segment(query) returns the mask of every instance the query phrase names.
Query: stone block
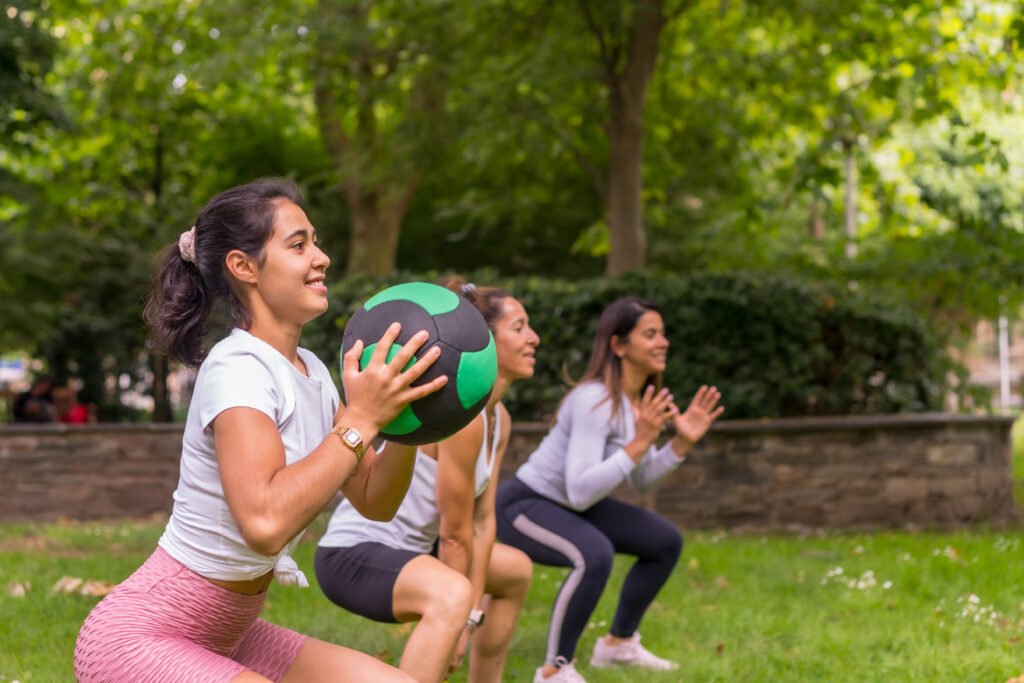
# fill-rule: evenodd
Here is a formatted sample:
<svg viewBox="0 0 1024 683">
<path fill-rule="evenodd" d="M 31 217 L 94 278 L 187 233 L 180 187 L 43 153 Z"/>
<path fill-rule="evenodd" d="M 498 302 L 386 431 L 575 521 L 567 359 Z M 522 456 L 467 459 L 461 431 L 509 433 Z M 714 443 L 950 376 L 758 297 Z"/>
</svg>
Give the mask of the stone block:
<svg viewBox="0 0 1024 683">
<path fill-rule="evenodd" d="M 907 503 L 926 499 L 929 491 L 928 483 L 922 479 L 910 477 L 890 477 L 885 480 L 881 494 L 883 500 L 889 503 Z"/>
<path fill-rule="evenodd" d="M 806 480 L 808 470 L 807 466 L 796 466 L 785 464 L 776 464 L 773 469 L 773 481 L 780 486 L 790 486 L 800 484 Z"/>
<path fill-rule="evenodd" d="M 942 444 L 929 446 L 926 451 L 928 463 L 932 465 L 947 466 L 951 465 L 955 466 L 970 465 L 976 463 L 978 459 L 978 446 L 968 443 L 959 444 Z"/>
<path fill-rule="evenodd" d="M 930 480 L 927 484 L 930 495 L 944 497 L 953 499 L 978 494 L 977 481 L 976 477 L 970 476 L 964 476 L 964 477 Z"/>
</svg>

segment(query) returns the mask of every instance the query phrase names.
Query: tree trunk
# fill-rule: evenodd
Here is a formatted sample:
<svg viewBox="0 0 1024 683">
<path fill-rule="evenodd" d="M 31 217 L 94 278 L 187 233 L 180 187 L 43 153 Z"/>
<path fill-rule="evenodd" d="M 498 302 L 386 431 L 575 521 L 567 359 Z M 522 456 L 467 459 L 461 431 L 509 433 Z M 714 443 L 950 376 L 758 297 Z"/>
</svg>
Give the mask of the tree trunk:
<svg viewBox="0 0 1024 683">
<path fill-rule="evenodd" d="M 857 192 L 857 173 L 854 142 L 844 143 L 845 191 L 845 229 L 846 243 L 845 254 L 850 260 L 857 256 L 856 232 L 857 212 L 856 200 Z"/>
<path fill-rule="evenodd" d="M 419 184 L 420 173 L 410 158 L 406 167 L 382 169 L 374 168 L 377 150 L 385 146 L 397 147 L 379 125 L 377 109 L 380 83 L 378 71 L 390 72 L 393 66 L 388 60 L 397 58 L 397 51 L 392 57 L 382 56 L 370 40 L 360 41 L 349 54 L 342 55 L 328 33 L 320 33 L 312 66 L 316 114 L 323 144 L 337 171 L 340 184 L 344 191 L 350 219 L 346 274 L 384 275 L 395 269 L 402 224 Z M 413 84 L 408 106 L 409 111 L 439 115 L 443 111 L 444 83 L 422 73 Z M 329 27 L 340 21 L 360 26 L 369 22 L 372 3 L 354 5 L 320 0 L 317 6 L 323 25 Z M 352 102 L 347 105 L 355 110 L 355 125 L 346 129 L 344 121 L 349 114 L 336 100 L 335 81 L 339 72 L 356 83 Z M 337 65 L 344 61 L 344 70 Z"/>
<path fill-rule="evenodd" d="M 385 275 L 395 268 L 401 226 L 418 183 L 413 180 L 397 197 L 386 203 L 381 200 L 378 193 L 352 185 L 345 191 L 350 211 L 351 227 L 346 275 L 362 273 L 373 275 Z"/>
<path fill-rule="evenodd" d="M 172 422 L 172 416 L 168 391 L 167 387 L 168 363 L 167 357 L 161 354 L 150 354 L 150 367 L 153 374 L 152 395 L 154 402 L 152 417 L 152 422 Z M 164 161 L 165 145 L 163 127 L 158 122 L 154 151 L 154 167 L 151 179 L 151 190 L 154 196 L 154 215 L 162 218 L 162 187 L 164 180 Z M 154 225 L 159 225 L 159 218 L 153 221 Z"/>
<path fill-rule="evenodd" d="M 624 91 L 630 84 L 622 84 L 610 90 L 609 163 L 608 201 L 607 208 L 610 233 L 610 249 L 606 266 L 607 275 L 615 275 L 644 267 L 646 260 L 646 240 L 643 219 L 642 191 L 643 187 L 643 102 L 633 100 Z"/>
<path fill-rule="evenodd" d="M 822 240 L 825 236 L 825 231 L 824 208 L 821 199 L 814 196 L 811 200 L 808 221 L 808 231 L 810 236 L 816 240 Z"/>
<path fill-rule="evenodd" d="M 153 375 L 153 380 L 151 389 L 154 402 L 152 422 L 173 422 L 173 417 L 171 411 L 167 381 L 168 371 L 168 358 L 162 354 L 155 353 L 150 355 L 150 364 Z"/>
<path fill-rule="evenodd" d="M 636 0 L 634 19 L 622 51 L 625 56 L 624 64 L 620 67 L 619 51 L 608 46 L 600 35 L 608 92 L 609 122 L 609 175 L 607 213 L 610 233 L 610 250 L 606 268 L 607 275 L 615 275 L 641 268 L 646 264 L 646 240 L 643 219 L 643 154 L 644 98 L 657 62 L 659 38 L 667 20 L 663 0 Z"/>
</svg>

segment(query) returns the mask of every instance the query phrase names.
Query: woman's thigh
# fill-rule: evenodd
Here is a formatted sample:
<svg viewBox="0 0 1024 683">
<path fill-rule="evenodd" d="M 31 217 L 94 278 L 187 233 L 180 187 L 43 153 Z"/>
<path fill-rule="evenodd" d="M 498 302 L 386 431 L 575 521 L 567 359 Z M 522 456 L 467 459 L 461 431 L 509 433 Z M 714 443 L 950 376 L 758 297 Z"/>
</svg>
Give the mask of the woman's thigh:
<svg viewBox="0 0 1024 683">
<path fill-rule="evenodd" d="M 581 513 L 584 518 L 602 532 L 614 546 L 615 552 L 642 558 L 661 555 L 665 549 L 671 549 L 681 544 L 681 534 L 670 522 L 646 509 L 611 498 L 605 498 Z"/>
<path fill-rule="evenodd" d="M 314 565 L 318 582 L 325 596 L 337 605 L 349 611 L 373 620 L 388 623 L 399 621 L 395 607 L 392 603 L 397 580 L 405 566 L 421 555 L 413 551 L 397 549 L 378 543 L 364 543 L 348 548 L 318 548 Z"/>
<path fill-rule="evenodd" d="M 331 682 L 342 682 L 361 683 L 368 681 L 387 683 L 404 683 L 414 681 L 411 677 L 375 658 L 367 654 L 315 639 L 309 637 L 282 681 L 284 683 Z"/>
<path fill-rule="evenodd" d="M 563 507 L 547 499 L 538 496 L 521 498 L 512 502 L 500 511 L 503 519 L 499 526 L 499 533 L 502 541 L 523 551 L 536 563 L 552 566 L 578 566 L 585 564 L 583 557 L 597 555 L 613 555 L 612 544 L 602 531 L 578 513 Z"/>
</svg>

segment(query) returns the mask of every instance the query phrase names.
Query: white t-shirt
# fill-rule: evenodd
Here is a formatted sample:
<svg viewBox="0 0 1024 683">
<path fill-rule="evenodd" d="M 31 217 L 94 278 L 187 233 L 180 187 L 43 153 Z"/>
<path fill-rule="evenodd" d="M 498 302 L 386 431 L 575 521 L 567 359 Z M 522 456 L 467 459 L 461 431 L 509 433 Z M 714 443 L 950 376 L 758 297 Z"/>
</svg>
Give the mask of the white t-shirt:
<svg viewBox="0 0 1024 683">
<path fill-rule="evenodd" d="M 268 415 L 278 427 L 289 465 L 305 457 L 320 445 L 330 430 L 339 404 L 339 394 L 325 365 L 310 351 L 299 347 L 298 352 L 310 375 L 303 375 L 282 354 L 265 342 L 236 327 L 229 336 L 214 346 L 200 367 L 184 431 L 179 483 L 174 495 L 173 511 L 159 543 L 171 556 L 202 576 L 220 580 L 247 580 L 259 577 L 274 568 L 280 558 L 287 564 L 301 534 L 292 539 L 276 557 L 258 553 L 247 546 L 226 502 L 219 472 L 211 424 L 222 411 L 236 407 L 254 408 Z"/>
</svg>

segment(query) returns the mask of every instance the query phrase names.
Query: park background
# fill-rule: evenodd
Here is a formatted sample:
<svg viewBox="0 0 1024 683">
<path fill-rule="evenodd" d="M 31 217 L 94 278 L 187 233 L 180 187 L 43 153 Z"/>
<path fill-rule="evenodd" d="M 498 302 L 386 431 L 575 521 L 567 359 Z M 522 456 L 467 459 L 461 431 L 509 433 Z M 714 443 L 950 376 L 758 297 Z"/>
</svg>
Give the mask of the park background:
<svg viewBox="0 0 1024 683">
<path fill-rule="evenodd" d="M 182 421 L 192 376 L 146 350 L 140 315 L 156 253 L 190 226 L 203 202 L 221 189 L 267 175 L 291 176 L 304 188 L 310 217 L 330 257 L 331 311 L 309 327 L 303 341 L 333 367 L 341 328 L 360 300 L 389 283 L 458 272 L 480 283 L 504 285 L 524 301 L 542 338 L 537 378 L 517 388 L 508 401 L 517 420 L 545 420 L 564 390 L 563 377 L 581 371 L 596 315 L 618 293 L 641 293 L 663 305 L 673 347 L 668 383 L 681 395 L 706 382 L 720 386 L 731 420 L 951 412 L 1016 416 L 1024 358 L 1014 355 L 1024 292 L 1024 103 L 1020 86 L 1024 9 L 1019 2 L 855 2 L 699 0 L 480 0 L 193 2 L 183 0 L 0 2 L 0 366 L 47 373 L 74 386 L 102 424 Z M 887 531 L 864 537 L 810 525 L 791 537 L 757 537 L 710 530 L 692 538 L 660 626 L 644 639 L 692 656 L 694 680 L 997 680 L 1024 668 L 1018 641 L 1024 615 L 1015 521 L 973 520 L 968 532 L 934 533 L 890 518 Z M 0 680 L 66 680 L 73 634 L 94 597 L 49 590 L 64 573 L 110 583 L 124 577 L 152 546 L 160 522 L 87 525 L 21 522 L 3 527 L 3 609 L 19 617 L 0 619 Z M 318 599 L 277 594 L 286 619 L 333 639 L 397 637 L 350 620 Z M 542 637 L 546 596 L 558 578 L 540 572 L 513 675 L 526 677 Z M 8 383 L 4 411 L 19 384 Z"/>
</svg>

